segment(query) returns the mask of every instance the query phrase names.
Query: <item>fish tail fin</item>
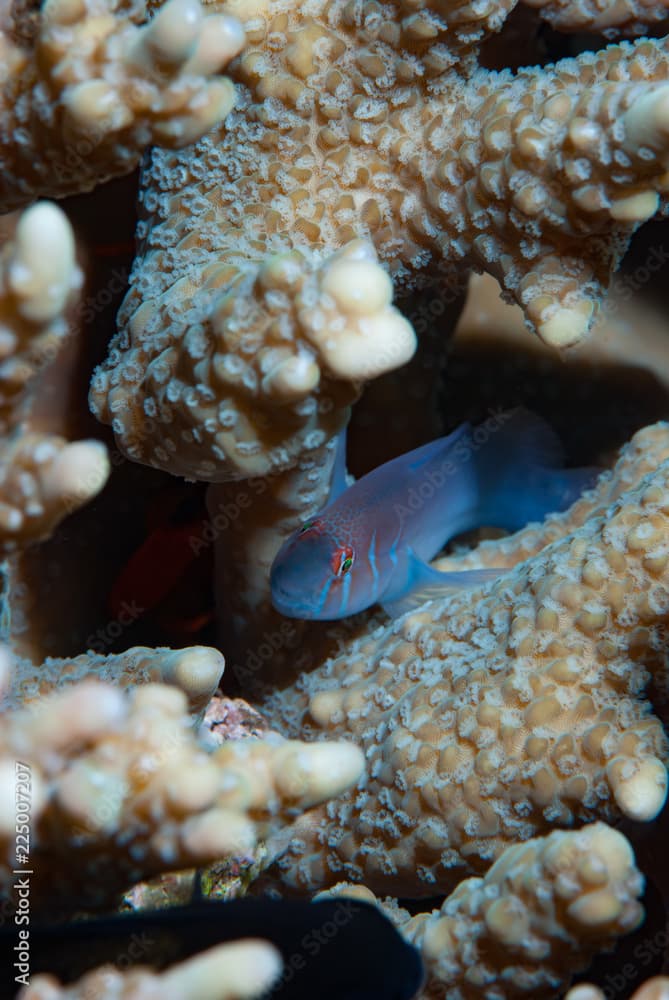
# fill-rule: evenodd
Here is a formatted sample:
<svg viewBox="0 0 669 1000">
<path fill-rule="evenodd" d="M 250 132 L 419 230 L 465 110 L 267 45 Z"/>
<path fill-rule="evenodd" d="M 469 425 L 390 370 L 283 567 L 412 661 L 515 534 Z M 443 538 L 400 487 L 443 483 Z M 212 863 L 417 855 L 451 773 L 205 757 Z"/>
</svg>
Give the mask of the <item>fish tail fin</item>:
<svg viewBox="0 0 669 1000">
<path fill-rule="evenodd" d="M 562 447 L 556 434 L 542 418 L 521 408 L 491 418 L 472 433 L 472 444 L 476 449 L 477 433 L 482 441 L 475 455 L 481 505 L 479 523 L 493 525 L 510 530 L 517 530 L 529 522 L 542 520 L 550 513 L 567 509 L 584 491 L 593 485 L 602 470 L 595 467 L 562 469 L 564 459 Z M 482 430 L 487 433 L 483 442 Z"/>
</svg>

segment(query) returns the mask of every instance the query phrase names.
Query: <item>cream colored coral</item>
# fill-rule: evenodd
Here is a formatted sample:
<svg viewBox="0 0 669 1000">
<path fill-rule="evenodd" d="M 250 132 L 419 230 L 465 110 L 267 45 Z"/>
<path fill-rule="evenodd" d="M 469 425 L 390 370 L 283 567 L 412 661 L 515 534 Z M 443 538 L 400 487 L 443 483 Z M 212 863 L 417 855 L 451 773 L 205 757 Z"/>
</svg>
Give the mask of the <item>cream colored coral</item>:
<svg viewBox="0 0 669 1000">
<path fill-rule="evenodd" d="M 102 443 L 93 440 L 70 443 L 57 436 L 24 434 L 0 445 L 0 549 L 5 554 L 25 545 L 48 537 L 61 520 L 94 497 L 105 485 L 110 469 L 106 448 Z"/>
<path fill-rule="evenodd" d="M 124 972 L 113 966 L 103 967 L 85 975 L 77 984 L 61 987 L 53 977 L 46 975 L 37 975 L 18 994 L 19 1000 L 90 1000 L 93 996 L 110 1000 L 176 1000 L 238 1000 L 263 996 L 278 977 L 282 966 L 281 957 L 275 948 L 267 942 L 250 939 L 229 944 L 219 945 L 159 974 L 140 966 Z"/>
<path fill-rule="evenodd" d="M 30 379 L 54 358 L 64 337 L 68 334 L 67 308 L 75 291 L 81 286 L 82 274 L 75 261 L 73 232 L 62 211 L 51 203 L 38 203 L 18 217 L 13 236 L 4 246 L 0 258 L 0 432 L 4 435 L 0 447 L 0 551 L 6 552 L 48 536 L 60 520 L 96 495 L 103 488 L 110 470 L 105 446 L 95 440 L 69 443 L 57 436 L 30 433 L 24 422 L 30 411 Z"/>
<path fill-rule="evenodd" d="M 392 298 L 392 283 L 387 273 L 379 267 L 373 249 L 364 241 L 354 241 L 327 262 L 321 282 L 321 301 L 315 309 L 306 301 L 299 313 L 307 338 L 316 349 L 321 362 L 328 372 L 339 378 L 355 381 L 368 380 L 405 364 L 413 355 L 416 345 L 412 326 L 390 305 Z M 338 320 L 336 312 L 343 314 Z"/>
<path fill-rule="evenodd" d="M 648 980 L 638 988 L 630 998 L 630 1000 L 669 1000 L 669 978 L 661 976 Z M 565 996 L 565 1000 L 606 1000 L 604 992 L 598 987 L 584 982 L 572 988 Z"/>
<path fill-rule="evenodd" d="M 275 255 L 230 282 L 231 267 L 224 259 L 203 269 L 203 297 L 191 301 L 191 280 L 185 277 L 171 289 L 164 307 L 186 324 L 183 345 L 174 343 L 151 360 L 151 343 L 175 325 L 165 318 L 163 306 L 156 310 L 147 302 L 130 315 L 128 303 L 124 314 L 129 320 L 130 355 L 123 359 L 122 371 L 99 368 L 92 381 L 92 398 L 99 417 L 111 422 L 123 451 L 132 459 L 214 482 L 264 475 L 289 468 L 315 451 L 341 428 L 363 381 L 406 363 L 416 344 L 411 326 L 390 304 L 392 287 L 370 244 L 357 240 L 313 268 L 299 251 Z"/>
<path fill-rule="evenodd" d="M 614 0 L 614 2 L 601 2 L 601 0 L 522 0 L 525 5 L 539 9 L 542 17 L 558 30 L 573 31 L 577 30 L 597 32 L 607 37 L 613 37 L 620 32 L 637 35 L 644 34 L 648 27 L 666 20 L 669 15 L 669 5 L 666 0 Z"/>
<path fill-rule="evenodd" d="M 235 99 L 230 81 L 216 74 L 241 50 L 244 35 L 236 19 L 218 14 L 205 17 L 198 0 L 170 0 L 152 22 L 142 27 L 132 22 L 142 14 L 140 3 L 128 12 L 115 0 L 49 0 L 43 5 L 32 47 L 14 43 L 7 30 L 0 34 L 0 53 L 4 66 L 0 110 L 3 136 L 15 138 L 11 146 L 6 138 L 0 153 L 0 203 L 4 209 L 22 205 L 41 195 L 60 195 L 89 189 L 102 180 L 133 169 L 147 144 L 158 142 L 174 148 L 192 142 L 227 115 Z"/>
<path fill-rule="evenodd" d="M 36 665 L 27 660 L 20 660 L 14 666 L 10 684 L 3 699 L 2 706 L 5 711 L 32 705 L 53 691 L 92 678 L 125 688 L 150 683 L 172 684 L 187 696 L 189 711 L 201 714 L 216 690 L 224 670 L 225 662 L 221 653 L 215 649 L 203 646 L 195 646 L 181 649 L 135 647 L 118 654 L 104 656 L 89 652 L 73 658 L 47 658 L 43 663 Z"/>
<path fill-rule="evenodd" d="M 187 714 L 186 696 L 174 687 L 146 683 L 126 694 L 111 684 L 88 680 L 38 700 L 31 708 L 7 714 L 0 737 L 0 836 L 3 865 L 0 875 L 5 897 L 10 892 L 15 844 L 15 761 L 30 769 L 31 801 L 31 859 L 36 874 L 31 880 L 33 905 L 58 897 L 69 906 L 82 899 L 98 903 L 139 879 L 163 871 L 183 868 L 229 856 L 252 857 L 257 836 L 275 827 L 278 819 L 296 815 L 353 784 L 362 769 L 362 753 L 350 743 L 306 744 L 277 737 L 227 742 L 215 750 L 198 742 Z"/>
<path fill-rule="evenodd" d="M 612 946 L 617 938 L 634 930 L 644 917 L 639 900 L 643 891 L 643 878 L 635 865 L 632 849 L 623 835 L 602 823 L 595 823 L 577 832 L 554 831 L 551 835 L 508 847 L 484 877 L 463 880 L 438 910 L 413 916 L 389 902 L 382 907 L 412 944 L 418 947 L 425 964 L 427 981 L 419 997 L 455 1000 L 510 1000 L 527 996 L 535 1000 L 555 996 L 561 986 L 567 985 L 573 974 L 586 967 L 594 954 Z M 344 884 L 334 888 L 333 894 L 348 894 L 355 888 Z"/>
<path fill-rule="evenodd" d="M 667 787 L 665 735 L 641 694 L 652 672 L 664 678 L 663 632 L 669 599 L 669 460 L 632 487 L 633 461 L 618 466 L 628 490 L 604 511 L 600 510 L 485 588 L 456 593 L 354 640 L 342 633 L 340 654 L 264 702 L 271 723 L 286 732 L 355 739 L 365 751 L 368 769 L 355 792 L 298 823 L 297 844 L 281 859 L 282 877 L 293 884 L 316 887 L 347 877 L 394 894 L 436 893 L 453 886 L 466 870 L 485 868 L 509 845 L 559 825 L 622 814 L 641 821 L 654 818 L 664 803 Z M 669 447 L 669 425 L 655 429 Z"/>
<path fill-rule="evenodd" d="M 543 68 L 496 74 L 476 67 L 480 42 L 501 28 L 511 5 L 408 4 L 400 8 L 372 0 L 341 5 L 321 0 L 305 8 L 270 1 L 245 13 L 248 44 L 234 67 L 240 101 L 222 128 L 182 153 L 154 152 L 143 177 L 143 215 L 138 232 L 144 250 L 120 315 L 121 330 L 92 383 L 91 402 L 98 417 L 113 426 L 121 450 L 132 458 L 170 471 L 214 481 L 286 469 L 310 450 L 314 435 L 329 437 L 343 422 L 341 411 L 356 395 L 346 380 L 372 376 L 403 361 L 411 335 L 390 313 L 366 323 L 370 340 L 358 338 L 358 316 L 337 315 L 352 324 L 333 334 L 328 307 L 317 296 L 332 287 L 331 255 L 371 243 L 396 288 L 406 291 L 427 286 L 436 300 L 471 267 L 493 273 L 543 340 L 564 349 L 584 337 L 633 231 L 665 204 L 669 140 L 663 119 L 669 63 L 665 41 L 628 43 Z M 388 301 L 387 283 L 370 265 L 337 267 L 347 288 L 354 274 L 372 304 Z M 320 329 L 313 330 L 304 297 L 313 298 Z"/>
<path fill-rule="evenodd" d="M 0 427 L 5 434 L 18 418 L 17 407 L 31 378 L 54 357 L 61 341 L 68 331 L 66 309 L 84 279 L 76 262 L 72 229 L 62 210 L 52 203 L 40 202 L 16 217 L 13 234 L 3 246 L 0 257 Z"/>
</svg>

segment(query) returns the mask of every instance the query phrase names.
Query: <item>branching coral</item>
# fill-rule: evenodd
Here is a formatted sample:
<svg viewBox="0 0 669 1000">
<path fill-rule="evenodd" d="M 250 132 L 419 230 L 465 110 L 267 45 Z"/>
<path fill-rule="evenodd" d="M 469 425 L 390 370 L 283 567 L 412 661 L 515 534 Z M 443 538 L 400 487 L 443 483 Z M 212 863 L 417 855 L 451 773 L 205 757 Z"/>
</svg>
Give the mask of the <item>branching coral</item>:
<svg viewBox="0 0 669 1000">
<path fill-rule="evenodd" d="M 630 1000 L 667 1000 L 669 996 L 669 978 L 662 976 L 648 980 L 631 996 Z M 597 987 L 584 983 L 572 988 L 565 996 L 565 1000 L 605 1000 L 605 993 Z"/>
<path fill-rule="evenodd" d="M 179 650 L 138 647 L 127 650 L 123 653 L 99 657 L 90 652 L 71 659 L 49 658 L 37 666 L 24 659 L 15 664 L 2 704 L 5 710 L 16 709 L 37 703 L 41 698 L 55 690 L 91 677 L 125 688 L 150 683 L 172 684 L 187 696 L 189 711 L 201 714 L 214 694 L 224 670 L 224 660 L 219 651 L 212 648 L 195 646 Z"/>
<path fill-rule="evenodd" d="M 574 31 L 580 28 L 614 37 L 620 29 L 630 34 L 644 34 L 649 26 L 664 22 L 669 16 L 669 6 L 665 0 L 617 0 L 613 3 L 603 3 L 591 0 L 522 0 L 528 6 L 541 9 L 542 17 L 559 30 Z"/>
<path fill-rule="evenodd" d="M 558 538 L 485 589 L 455 594 L 351 642 L 343 638 L 341 654 L 267 701 L 270 718 L 281 730 L 353 738 L 365 751 L 367 770 L 355 793 L 298 823 L 298 835 L 281 863 L 288 882 L 305 887 L 331 883 L 344 876 L 393 893 L 437 892 L 453 885 L 467 869 L 487 867 L 506 846 L 558 824 L 622 814 L 641 821 L 655 817 L 665 800 L 667 747 L 661 724 L 640 696 L 651 671 L 663 681 L 665 621 L 669 603 L 668 460 L 629 488 L 646 467 L 639 437 L 605 489 L 615 494 L 617 477 L 629 489 L 605 510 L 596 507 L 580 527 L 570 531 L 569 518 L 552 522 Z M 669 427 L 660 424 L 646 439 L 669 448 Z"/>
<path fill-rule="evenodd" d="M 135 1000 L 194 1000 L 242 1000 L 263 996 L 278 976 L 281 968 L 281 959 L 276 950 L 267 942 L 249 940 L 231 944 L 221 945 L 180 964 L 163 973 L 155 973 L 140 967 L 124 973 L 113 967 L 104 967 L 86 975 L 76 984 L 61 988 L 52 976 L 35 976 L 30 985 L 21 990 L 18 1000 L 88 1000 L 92 997 L 103 997 L 109 1000 L 128 998 Z"/>
<path fill-rule="evenodd" d="M 175 147 L 194 141 L 227 114 L 234 100 L 231 82 L 214 74 L 239 52 L 244 35 L 236 19 L 222 15 L 205 18 L 197 0 L 171 0 L 154 20 L 143 27 L 136 24 L 144 12 L 142 2 L 123 4 L 101 0 L 48 0 L 42 9 L 30 42 L 12 40 L 11 25 L 5 24 L 0 40 L 3 68 L 0 114 L 3 136 L 14 136 L 14 144 L 3 143 L 1 158 L 0 202 L 5 209 L 24 204 L 40 195 L 59 195 L 84 190 L 107 178 L 133 169 L 148 143 L 155 142 Z"/>
<path fill-rule="evenodd" d="M 234 274 L 235 270 L 217 253 L 212 259 L 190 234 L 183 237 L 178 252 L 150 256 L 163 273 L 161 286 L 178 277 L 156 309 L 148 298 L 153 279 L 136 274 L 135 290 L 124 306 L 132 334 L 116 345 L 114 360 L 120 367 L 99 370 L 93 378 L 92 398 L 99 416 L 112 423 L 122 449 L 133 459 L 213 482 L 262 475 L 291 466 L 301 454 L 312 452 L 335 434 L 345 422 L 361 380 L 407 361 L 415 346 L 410 325 L 390 305 L 391 285 L 368 243 L 354 242 L 313 270 L 298 251 L 273 256 L 257 272 Z M 215 215 L 203 243 L 215 241 L 220 224 Z M 226 156 L 212 144 L 210 157 L 216 162 Z M 216 172 L 205 156 L 208 184 Z M 184 193 L 189 213 L 197 195 Z M 200 296 L 192 296 L 201 278 L 206 283 Z M 172 241 L 172 221 L 164 226 L 167 240 Z M 161 195 L 166 213 L 171 199 Z M 319 402 L 312 395 L 318 386 Z"/>
<path fill-rule="evenodd" d="M 583 496 L 564 513 L 551 515 L 540 525 L 532 524 L 508 537 L 484 541 L 464 554 L 442 557 L 434 563 L 443 571 L 499 567 L 511 568 L 523 560 L 538 554 L 548 545 L 581 527 L 590 517 L 603 514 L 611 503 L 619 498 L 624 491 L 633 487 L 642 477 L 651 473 L 662 463 L 669 459 L 669 437 L 665 423 L 642 429 L 624 448 L 612 474 L 600 477 L 594 488 Z"/>
<path fill-rule="evenodd" d="M 88 680 L 40 700 L 35 706 L 7 715 L 0 738 L 0 833 L 3 863 L 0 873 L 5 897 L 9 894 L 15 859 L 15 786 L 18 768 L 29 774 L 32 832 L 31 853 L 35 868 L 31 897 L 34 907 L 48 899 L 71 909 L 80 898 L 98 904 L 140 878 L 169 869 L 184 868 L 230 856 L 244 858 L 252 855 L 257 837 L 272 827 L 274 821 L 287 818 L 344 789 L 358 778 L 363 763 L 359 749 L 349 743 L 307 745 L 275 738 L 228 741 L 215 750 L 197 741 L 188 715 L 185 695 L 175 688 L 147 683 L 125 694 L 110 684 Z"/>
<path fill-rule="evenodd" d="M 599 822 L 576 833 L 556 831 L 546 837 L 509 847 L 483 878 L 464 879 L 438 910 L 412 917 L 389 901 L 382 905 L 408 939 L 419 947 L 426 966 L 427 982 L 420 998 L 471 1000 L 550 997 L 570 979 L 572 973 L 586 966 L 594 952 L 612 944 L 616 937 L 634 930 L 644 913 L 638 899 L 644 885 L 625 837 Z M 324 895 L 353 893 L 357 898 L 374 898 L 370 892 L 342 884 Z"/>
<path fill-rule="evenodd" d="M 81 284 L 81 273 L 75 262 L 73 233 L 62 211 L 50 203 L 40 203 L 25 212 L 17 222 L 13 238 L 4 246 L 0 263 L 0 435 L 0 548 L 5 552 L 47 536 L 62 518 L 92 498 L 104 485 L 110 470 L 105 447 L 94 440 L 68 444 L 63 438 L 29 431 L 30 381 L 39 370 L 53 360 L 68 329 L 66 309 L 73 293 Z"/>
<path fill-rule="evenodd" d="M 665 42 L 641 41 L 514 75 L 476 68 L 481 42 L 500 29 L 513 3 L 472 6 L 319 1 L 306 12 L 267 1 L 244 12 L 249 43 L 234 68 L 240 102 L 221 129 L 182 153 L 155 151 L 145 175 L 140 236 L 144 244 L 120 318 L 122 328 L 92 385 L 92 404 L 99 417 L 113 426 L 119 445 L 128 456 L 176 473 L 216 481 L 286 468 L 339 427 L 356 383 L 405 362 L 411 338 L 388 308 L 388 280 L 374 262 L 374 250 L 400 288 L 436 283 L 474 266 L 496 275 L 544 340 L 561 348 L 582 338 L 635 227 L 658 212 L 666 185 L 668 65 Z M 364 255 L 358 266 L 345 255 Z"/>
<path fill-rule="evenodd" d="M 321 1 L 306 12 L 270 2 L 239 10 L 250 42 L 230 72 L 238 85 L 239 103 L 222 127 L 180 154 L 155 150 L 143 175 L 141 249 L 108 358 L 92 378 L 91 403 L 98 417 L 112 426 L 120 448 L 130 458 L 179 474 L 221 484 L 211 507 L 233 507 L 239 492 L 225 481 L 280 475 L 271 491 L 289 500 L 284 508 L 254 497 L 241 526 L 222 533 L 259 558 L 233 559 L 217 544 L 225 639 L 243 650 L 249 630 L 275 631 L 264 570 L 313 497 L 314 509 L 327 490 L 330 465 L 322 457 L 364 382 L 404 364 L 414 347 L 411 328 L 390 305 L 390 277 L 402 293 L 429 286 L 437 302 L 463 286 L 469 268 L 485 269 L 496 275 L 544 340 L 561 348 L 582 338 L 635 227 L 659 210 L 666 183 L 667 54 L 664 42 L 628 44 L 516 75 L 479 69 L 482 44 L 501 29 L 514 3 L 491 4 L 481 9 L 447 3 L 408 5 Z M 563 9 L 560 24 L 598 30 L 597 14 Z"/>
</svg>

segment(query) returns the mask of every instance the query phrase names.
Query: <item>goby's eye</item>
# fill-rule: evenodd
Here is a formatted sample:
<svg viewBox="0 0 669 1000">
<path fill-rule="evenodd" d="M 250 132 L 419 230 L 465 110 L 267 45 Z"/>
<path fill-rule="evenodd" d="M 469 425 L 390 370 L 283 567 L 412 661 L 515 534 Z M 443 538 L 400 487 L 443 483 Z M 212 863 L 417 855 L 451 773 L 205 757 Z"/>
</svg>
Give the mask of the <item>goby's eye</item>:
<svg viewBox="0 0 669 1000">
<path fill-rule="evenodd" d="M 307 531 L 313 527 L 315 523 L 314 520 L 305 522 L 299 530 L 300 535 L 301 534 Z"/>
<path fill-rule="evenodd" d="M 332 558 L 332 568 L 335 575 L 340 576 L 349 572 L 354 562 L 354 554 L 353 549 L 349 546 L 343 546 L 336 550 Z"/>
</svg>

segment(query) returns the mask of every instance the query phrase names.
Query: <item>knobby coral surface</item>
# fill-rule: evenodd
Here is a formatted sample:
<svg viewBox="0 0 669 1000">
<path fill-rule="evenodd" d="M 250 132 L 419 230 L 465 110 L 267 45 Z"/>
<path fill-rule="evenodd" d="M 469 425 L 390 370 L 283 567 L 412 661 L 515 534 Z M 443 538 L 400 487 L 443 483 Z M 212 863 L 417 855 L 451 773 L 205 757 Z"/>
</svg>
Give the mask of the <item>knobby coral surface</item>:
<svg viewBox="0 0 669 1000">
<path fill-rule="evenodd" d="M 240 51 L 244 37 L 237 20 L 223 15 L 205 17 L 198 0 L 171 0 L 148 25 L 137 24 L 146 12 L 141 0 L 124 4 L 113 0 L 47 0 L 29 31 L 20 19 L 6 18 L 0 32 L 0 50 L 3 68 L 0 84 L 0 118 L 3 136 L 12 137 L 13 142 L 4 141 L 0 150 L 0 202 L 5 210 L 28 203 L 37 196 L 58 195 L 85 190 L 110 177 L 131 171 L 150 142 L 176 147 L 192 142 L 227 115 L 234 97 L 230 81 L 215 74 Z"/>
<path fill-rule="evenodd" d="M 572 527 L 569 514 L 550 519 L 552 541 L 484 590 L 475 589 L 433 602 L 395 622 L 353 640 L 341 639 L 341 654 L 269 698 L 265 710 L 282 731 L 352 738 L 365 750 L 366 770 L 355 792 L 304 819 L 281 861 L 283 879 L 298 887 L 317 887 L 346 877 L 394 894 L 434 893 L 452 887 L 467 870 L 486 868 L 506 846 L 552 827 L 590 818 L 624 815 L 637 820 L 653 819 L 665 801 L 667 746 L 662 727 L 642 695 L 651 672 L 663 684 L 665 623 L 669 602 L 669 425 L 663 424 L 639 434 L 598 488 L 599 492 L 579 502 L 592 510 L 580 526 Z M 621 488 L 628 490 L 607 507 L 607 499 Z M 643 476 L 649 462 L 655 470 Z"/>
<path fill-rule="evenodd" d="M 666 0 L 617 0 L 613 3 L 603 3 L 591 0 L 524 0 L 525 5 L 541 9 L 542 15 L 550 24 L 561 30 L 572 31 L 581 27 L 613 38 L 621 28 L 630 34 L 644 34 L 650 26 L 667 21 L 668 11 Z"/>
<path fill-rule="evenodd" d="M 19 863 L 15 835 L 15 786 L 27 775 L 32 827 L 31 858 L 34 863 L 31 898 L 34 907 L 47 902 L 70 910 L 79 899 L 98 904 L 142 878 L 167 869 L 184 868 L 226 857 L 252 857 L 258 836 L 269 830 L 274 820 L 285 819 L 344 789 L 357 779 L 363 765 L 360 751 L 350 743 L 308 745 L 278 737 L 224 742 L 218 749 L 198 740 L 187 712 L 186 696 L 178 688 L 148 683 L 124 693 L 111 684 L 90 679 L 45 697 L 31 707 L 5 715 L 0 736 L 0 839 L 2 855 L 0 874 L 3 896 L 11 895 L 12 871 Z"/>
<path fill-rule="evenodd" d="M 4 554 L 21 545 L 47 537 L 62 518 L 92 498 L 104 486 L 110 469 L 105 447 L 97 441 L 83 441 L 71 444 L 59 436 L 31 432 L 29 422 L 31 381 L 38 372 L 53 361 L 64 338 L 68 335 L 67 309 L 73 294 L 81 285 L 82 275 L 75 261 L 73 231 L 61 210 L 49 203 L 38 203 L 16 219 L 0 256 L 0 490 L 0 548 Z"/>
<path fill-rule="evenodd" d="M 402 291 L 432 283 L 435 297 L 453 271 L 463 277 L 471 267 L 493 272 L 544 340 L 561 348 L 582 338 L 635 227 L 661 210 L 666 187 L 669 92 L 666 40 L 630 42 L 516 74 L 480 68 L 481 45 L 502 28 L 515 3 L 381 2 L 377 0 L 322 0 L 305 7 L 268 0 L 237 6 L 249 42 L 232 69 L 239 101 L 223 125 L 183 152 L 154 151 L 143 178 L 142 249 L 120 317 L 121 329 L 92 383 L 91 402 L 99 418 L 112 425 L 121 449 L 130 457 L 179 474 L 212 481 L 262 474 L 291 466 L 340 427 L 360 382 L 405 362 L 412 349 L 412 331 L 390 307 L 389 275 Z M 576 29 L 599 28 L 598 16 L 572 6 L 563 15 Z"/>
<path fill-rule="evenodd" d="M 392 286 L 403 293 L 426 289 L 436 302 L 457 297 L 471 268 L 488 270 L 523 308 L 527 321 L 549 343 L 561 348 L 582 338 L 636 226 L 663 209 L 666 184 L 668 87 L 666 42 L 644 40 L 515 74 L 482 69 L 486 42 L 503 29 L 514 2 L 484 5 L 322 1 L 304 8 L 271 1 L 231 7 L 246 25 L 247 45 L 230 70 L 237 87 L 237 105 L 221 127 L 180 153 L 156 149 L 143 173 L 141 247 L 110 353 L 92 379 L 91 404 L 98 417 L 111 425 L 124 455 L 174 473 L 222 484 L 213 505 L 233 508 L 238 489 L 225 481 L 273 476 L 280 505 L 253 498 L 241 530 L 220 532 L 216 553 L 224 637 L 238 654 L 253 631 L 272 632 L 278 627 L 269 605 L 265 569 L 311 499 L 326 494 L 330 467 L 323 457 L 364 383 L 407 362 L 415 343 L 410 326 L 390 304 Z M 574 30 L 602 30 L 602 11 L 537 5 L 540 15 Z M 607 25 L 631 31 L 658 18 L 659 7 L 620 6 Z M 234 535 L 236 549 L 259 557 L 234 559 L 225 543 Z"/>
<path fill-rule="evenodd" d="M 189 710 L 196 715 L 202 714 L 216 690 L 224 669 L 224 658 L 218 650 L 209 647 L 194 646 L 183 649 L 134 647 L 120 654 L 96 655 L 90 651 L 72 659 L 48 658 L 38 666 L 25 658 L 16 662 L 2 704 L 6 711 L 38 703 L 41 698 L 57 689 L 80 682 L 91 676 L 124 688 L 150 683 L 170 684 L 180 689 L 187 697 Z"/>
<path fill-rule="evenodd" d="M 265 941 L 247 940 L 237 943 L 219 946 L 175 966 L 162 974 L 139 967 L 123 973 L 113 966 L 102 967 L 83 977 L 78 983 L 68 986 L 60 986 L 52 976 L 36 975 L 29 985 L 20 991 L 18 1000 L 89 1000 L 93 997 L 103 997 L 107 1000 L 155 1000 L 159 997 L 163 1000 L 243 1000 L 264 996 L 278 976 L 282 965 L 280 956 L 274 947 Z"/>
<path fill-rule="evenodd" d="M 426 965 L 427 981 L 420 997 L 471 1000 L 550 997 L 578 970 L 586 966 L 594 952 L 613 944 L 616 938 L 636 928 L 644 915 L 638 899 L 644 886 L 629 845 L 623 835 L 599 822 L 576 832 L 555 831 L 549 836 L 509 847 L 483 878 L 464 879 L 438 910 L 413 916 L 389 900 L 379 904 L 402 930 L 405 937 L 420 948 Z M 342 883 L 323 895 L 353 894 L 358 898 L 375 900 L 370 891 Z"/>
</svg>

